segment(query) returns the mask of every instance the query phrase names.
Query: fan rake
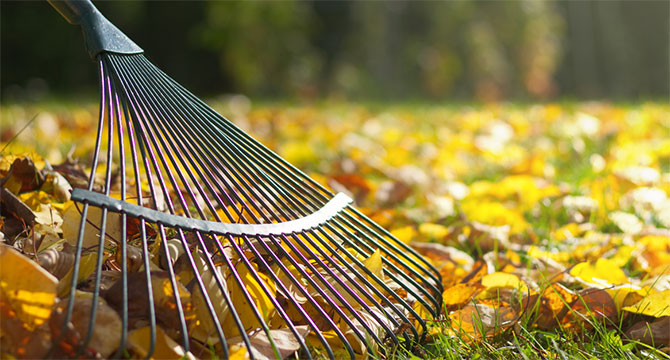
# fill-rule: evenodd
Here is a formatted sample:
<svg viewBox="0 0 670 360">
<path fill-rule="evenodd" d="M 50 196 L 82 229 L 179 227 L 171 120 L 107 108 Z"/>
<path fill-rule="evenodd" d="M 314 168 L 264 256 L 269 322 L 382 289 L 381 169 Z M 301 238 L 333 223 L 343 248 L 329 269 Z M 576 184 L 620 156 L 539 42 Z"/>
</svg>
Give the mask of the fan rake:
<svg viewBox="0 0 670 360">
<path fill-rule="evenodd" d="M 428 317 L 437 317 L 441 306 L 441 277 L 428 261 L 351 206 L 352 200 L 343 193 L 335 195 L 221 116 L 147 60 L 137 46 L 99 13 L 90 1 L 49 1 L 69 22 L 82 27 L 89 54 L 99 66 L 100 110 L 92 168 L 87 188 L 75 188 L 71 194 L 82 214 L 76 242 L 74 271 L 64 312 L 64 324 L 71 322 L 80 285 L 78 275 L 85 248 L 97 252 L 93 277 L 90 321 L 77 344 L 78 355 L 85 351 L 94 329 L 97 308 L 102 297 L 119 314 L 122 323 L 116 356 L 122 356 L 133 331 L 143 328 L 149 333 L 144 356 L 152 358 L 160 331 L 175 339 L 187 352 L 199 348 L 226 359 L 236 349 L 245 348 L 250 358 L 325 355 L 332 358 L 362 354 L 380 354 L 404 342 L 418 342 L 425 336 Z M 117 252 L 116 282 L 105 288 L 103 275 L 111 271 L 104 259 L 107 250 Z M 160 302 L 169 302 L 169 321 L 164 318 Z M 95 223 L 95 242 L 90 244 L 90 223 Z M 136 266 L 130 260 L 133 253 L 139 254 Z M 108 235 L 113 227 L 117 238 Z M 259 343 L 267 345 L 263 352 Z"/>
</svg>

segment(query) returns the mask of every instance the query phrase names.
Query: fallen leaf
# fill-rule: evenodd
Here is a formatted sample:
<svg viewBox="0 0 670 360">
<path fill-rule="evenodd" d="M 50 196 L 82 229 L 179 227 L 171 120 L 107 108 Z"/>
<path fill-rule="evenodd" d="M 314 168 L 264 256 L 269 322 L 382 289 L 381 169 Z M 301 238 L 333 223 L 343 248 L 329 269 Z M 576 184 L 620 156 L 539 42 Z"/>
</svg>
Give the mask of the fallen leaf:
<svg viewBox="0 0 670 360">
<path fill-rule="evenodd" d="M 80 212 L 84 208 L 79 204 L 74 204 L 66 209 L 63 215 L 63 221 L 62 230 L 65 241 L 73 245 L 77 244 L 82 215 Z M 102 215 L 102 209 L 89 205 L 82 246 L 85 248 L 97 247 L 100 242 L 100 235 Z M 121 240 L 121 217 L 118 213 L 107 212 L 106 221 L 106 241 L 113 241 L 117 243 Z"/>
<path fill-rule="evenodd" d="M 409 244 L 417 235 L 417 231 L 411 226 L 403 226 L 405 227 L 396 228 L 392 230 L 391 229 L 391 234 L 396 238 L 402 242 L 406 244 Z"/>
<path fill-rule="evenodd" d="M 169 273 L 160 271 L 151 271 L 151 286 L 157 323 L 170 331 L 177 331 L 181 326 Z M 128 315 L 129 327 L 132 329 L 145 324 L 148 319 L 150 302 L 149 301 L 146 277 L 146 272 L 128 273 L 127 283 L 128 293 Z M 123 283 L 119 280 L 108 290 L 101 294 L 111 307 L 120 312 L 123 306 L 122 291 Z M 195 316 L 190 293 L 178 280 L 177 282 L 179 297 L 187 324 L 191 322 Z"/>
<path fill-rule="evenodd" d="M 0 188 L 0 203 L 2 206 L 2 210 L 4 214 L 11 214 L 15 219 L 20 220 L 23 226 L 31 226 L 35 220 L 35 215 L 32 210 L 32 209 L 6 188 Z M 5 234 L 9 236 L 15 236 L 15 234 Z M 4 226 L 3 227 L 3 231 L 5 231 Z"/>
<path fill-rule="evenodd" d="M 509 307 L 493 307 L 482 304 L 472 304 L 466 306 L 462 309 L 454 312 L 449 315 L 451 321 L 453 331 L 457 334 L 465 334 L 472 340 L 478 341 L 484 338 L 501 332 L 513 325 L 517 317 L 516 311 Z"/>
<path fill-rule="evenodd" d="M 100 354 L 103 358 L 107 358 L 120 346 L 122 325 L 121 320 L 116 311 L 109 306 L 103 298 L 98 298 L 96 308 L 96 316 L 92 326 L 92 331 L 90 341 L 86 344 L 86 348 Z M 69 339 L 76 339 L 76 342 L 70 343 L 68 347 L 75 349 L 82 345 L 80 343 L 87 339 L 93 306 L 91 294 L 78 291 L 74 299 L 74 306 L 71 320 L 72 328 L 65 327 L 66 331 L 70 331 L 74 330 L 75 334 L 69 334 L 61 341 L 66 341 Z M 52 333 L 52 338 L 57 339 L 64 329 L 64 324 L 68 300 L 63 300 L 53 310 L 49 323 Z M 65 345 L 60 343 L 61 348 Z"/>
<path fill-rule="evenodd" d="M 231 273 L 228 277 L 227 284 L 234 307 L 244 325 L 247 331 L 262 327 L 251 306 L 257 309 L 264 321 L 268 321 L 275 311 L 275 307 L 270 298 L 276 297 L 276 287 L 270 278 L 266 275 L 259 272 L 255 267 L 253 271 L 259 275 L 260 279 L 271 293 L 266 293 L 264 287 L 258 282 L 244 263 L 241 260 L 236 266 L 234 271 L 238 273 L 241 280 L 245 287 L 244 291 Z M 232 315 L 228 315 L 223 324 L 224 330 L 227 336 L 234 336 L 239 335 L 239 330 Z M 249 303 L 245 296 L 245 290 L 251 297 L 253 303 Z"/>
<path fill-rule="evenodd" d="M 625 285 L 616 286 L 611 288 L 605 289 L 611 296 L 616 306 L 618 311 L 621 311 L 623 307 L 633 305 L 649 294 L 651 290 L 648 288 L 643 288 L 635 285 L 629 284 L 623 284 Z"/>
<path fill-rule="evenodd" d="M 96 270 L 97 262 L 97 252 L 90 252 L 82 255 L 81 256 L 77 278 L 77 284 L 78 284 L 89 278 Z M 68 296 L 71 289 L 73 273 L 73 267 L 71 267 L 67 273 L 60 280 L 58 284 L 58 295 L 62 298 Z M 103 263 L 104 259 L 105 255 L 103 255 Z"/>
<path fill-rule="evenodd" d="M 34 327 L 29 328 L 21 319 L 16 316 L 16 312 L 12 309 L 9 303 L 2 301 L 0 297 L 0 356 L 4 358 L 37 359 L 44 358 L 47 352 L 51 347 L 51 340 L 50 331 L 47 323 Z"/>
<path fill-rule="evenodd" d="M 461 308 L 462 307 L 473 299 L 473 297 L 483 290 L 485 289 L 480 283 L 469 283 L 467 284 L 457 284 L 445 290 L 442 295 L 443 301 L 443 305 L 447 310 L 447 311 Z"/>
<path fill-rule="evenodd" d="M 374 275 L 383 280 L 384 276 L 383 277 L 382 259 L 380 249 L 376 249 L 374 253 L 369 256 L 363 263 L 365 267 L 369 269 Z"/>
<path fill-rule="evenodd" d="M 35 262 L 22 255 L 12 248 L 5 245 L 0 245 L 0 301 L 8 304 L 18 317 L 30 330 L 45 323 L 49 317 L 56 298 L 57 279 Z"/>
<path fill-rule="evenodd" d="M 628 338 L 632 340 L 636 340 L 655 347 L 670 346 L 670 316 L 665 316 L 657 319 L 652 322 L 642 320 L 635 324 L 629 329 L 625 333 Z"/>
<path fill-rule="evenodd" d="M 554 283 L 545 289 L 540 297 L 539 302 L 540 300 L 537 316 L 537 324 L 541 329 L 548 330 L 552 329 L 557 326 L 568 312 L 570 306 L 577 298 L 576 294 L 558 283 Z"/>
<path fill-rule="evenodd" d="M 189 335 L 194 338 L 206 344 L 214 345 L 220 342 L 212 316 L 208 310 L 204 298 L 200 289 L 196 286 L 193 291 L 192 298 L 193 306 L 196 313 L 196 325 Z M 208 294 L 209 300 L 212 304 L 215 315 L 218 319 L 220 325 L 223 326 L 224 321 L 230 312 L 228 304 L 223 295 L 217 281 L 216 276 L 220 279 L 223 291 L 228 292 L 224 267 L 218 267 L 214 270 L 216 274 L 211 270 L 207 269 L 201 274 L 203 283 Z"/>
<path fill-rule="evenodd" d="M 176 360 L 187 359 L 196 359 L 190 352 L 185 352 L 183 347 L 169 337 L 160 326 L 157 326 L 155 344 L 151 358 L 156 359 L 172 359 Z M 151 339 L 151 328 L 148 326 L 131 331 L 128 336 L 128 347 L 139 355 L 140 357 L 145 358 L 149 357 L 149 346 Z"/>
<path fill-rule="evenodd" d="M 289 328 L 270 330 L 271 341 L 265 331 L 260 331 L 248 338 L 252 347 L 247 351 L 252 353 L 255 359 L 263 360 L 286 359 L 292 355 L 301 348 L 300 343 L 294 334 Z M 299 337 L 304 340 L 310 332 L 309 326 L 304 325 L 294 327 Z M 235 344 L 239 348 L 244 348 L 244 344 L 241 340 L 241 337 L 234 337 L 229 340 L 229 344 Z M 230 358 L 234 358 L 232 353 Z M 246 355 L 245 351 L 242 355 Z"/>
<path fill-rule="evenodd" d="M 563 322 L 567 327 L 578 328 L 591 328 L 594 323 L 599 324 L 611 324 L 616 323 L 618 316 L 618 312 L 615 304 L 608 292 L 602 289 L 584 289 L 578 293 L 578 297 L 570 307 L 569 316 L 564 317 Z"/>
<path fill-rule="evenodd" d="M 606 288 L 621 284 L 628 283 L 629 279 L 623 271 L 611 261 L 605 258 L 599 258 L 595 264 L 588 262 L 583 262 L 576 265 L 568 272 L 579 281 L 588 286 L 600 288 Z"/>
<path fill-rule="evenodd" d="M 666 290 L 664 291 L 648 295 L 634 305 L 622 307 L 625 312 L 626 311 L 638 314 L 656 317 L 661 317 L 670 316 L 670 290 Z"/>
<path fill-rule="evenodd" d="M 17 195 L 24 192 L 38 189 L 44 181 L 44 177 L 39 170 L 38 170 L 30 157 L 16 158 L 11 166 L 8 176 L 0 181 L 2 187 L 6 188 L 11 192 Z"/>
<path fill-rule="evenodd" d="M 424 241 L 429 240 L 433 240 L 441 242 L 445 239 L 450 232 L 448 228 L 444 226 L 439 224 L 429 223 L 422 223 L 419 227 L 418 231 L 420 235 L 424 238 Z"/>
</svg>

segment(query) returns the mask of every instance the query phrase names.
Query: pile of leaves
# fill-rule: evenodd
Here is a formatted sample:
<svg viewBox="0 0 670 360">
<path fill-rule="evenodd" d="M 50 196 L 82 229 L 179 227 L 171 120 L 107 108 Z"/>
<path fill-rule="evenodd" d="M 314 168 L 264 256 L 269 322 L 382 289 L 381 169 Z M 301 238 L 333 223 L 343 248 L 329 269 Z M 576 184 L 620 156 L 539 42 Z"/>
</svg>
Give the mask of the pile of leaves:
<svg viewBox="0 0 670 360">
<path fill-rule="evenodd" d="M 426 319 L 432 324 L 424 348 L 386 351 L 399 356 L 443 357 L 480 352 L 489 357 L 536 353 L 543 357 L 564 356 L 575 343 L 575 353 L 606 357 L 624 356 L 616 351 L 661 356 L 670 353 L 670 106 L 650 103 L 627 107 L 600 103 L 525 106 L 495 105 L 481 107 L 457 106 L 357 106 L 337 104 L 310 106 L 270 105 L 254 108 L 238 97 L 218 104 L 221 113 L 230 114 L 233 121 L 330 189 L 348 193 L 364 213 L 425 256 L 443 274 L 443 317 Z M 80 136 L 94 129 L 95 113 L 63 107 L 43 109 L 27 130 L 15 136 L 36 109 L 4 107 L 3 118 L 15 119 L 0 135 L 4 149 L 0 163 L 2 191 L 2 234 L 0 284 L 1 347 L 3 354 L 25 358 L 42 357 L 62 328 L 64 308 L 72 278 L 72 247 L 81 219 L 77 205 L 68 199 L 71 188 L 85 185 L 90 172 L 90 144 Z M 67 347 L 87 336 L 92 272 L 97 261 L 104 261 L 107 289 L 113 289 L 119 261 L 118 247 L 107 247 L 98 259 L 94 234 L 80 265 L 74 318 L 63 343 L 53 350 L 72 357 Z M 102 296 L 88 355 L 111 356 L 118 346 L 121 326 L 113 298 Z M 156 291 L 160 329 L 155 357 L 189 357 L 176 341 L 173 306 L 163 288 Z M 128 335 L 130 356 L 145 356 L 148 336 L 147 327 L 139 327 Z M 129 253 L 130 266 L 142 267 L 141 253 Z M 57 132 L 62 136 L 37 142 L 40 135 Z M 290 343 L 282 356 L 290 356 L 298 347 Z M 230 355 L 243 357 L 245 349 L 236 347 Z M 196 300 L 182 299 L 186 308 Z M 594 343 L 615 344 L 610 349 Z"/>
</svg>

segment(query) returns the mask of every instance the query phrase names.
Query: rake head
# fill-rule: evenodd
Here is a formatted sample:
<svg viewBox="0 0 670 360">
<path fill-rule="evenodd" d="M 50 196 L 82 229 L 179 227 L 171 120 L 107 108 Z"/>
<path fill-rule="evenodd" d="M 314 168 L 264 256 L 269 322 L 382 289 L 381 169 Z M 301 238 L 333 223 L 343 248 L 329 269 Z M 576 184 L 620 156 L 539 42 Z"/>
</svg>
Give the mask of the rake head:
<svg viewBox="0 0 670 360">
<path fill-rule="evenodd" d="M 420 255 L 355 209 L 345 194 L 333 194 L 225 119 L 138 53 L 119 53 L 102 48 L 94 54 L 100 71 L 100 114 L 90 178 L 86 189 L 76 188 L 71 195 L 82 215 L 76 234 L 75 263 L 67 304 L 63 307 L 64 324 L 69 324 L 80 302 L 78 271 L 91 252 L 95 270 L 87 290 L 92 293 L 90 320 L 77 345 L 82 353 L 93 335 L 100 298 L 118 313 L 120 321 L 117 351 L 118 356 L 139 336 L 148 342 L 139 353 L 151 358 L 162 336 L 168 336 L 196 356 L 215 355 L 226 358 L 243 347 L 251 358 L 284 358 L 297 352 L 309 358 L 319 353 L 331 358 L 380 353 L 405 341 L 420 341 L 426 332 L 426 318 L 437 317 L 441 304 L 441 275 Z M 105 255 L 112 253 L 117 257 L 105 261 Z"/>
</svg>

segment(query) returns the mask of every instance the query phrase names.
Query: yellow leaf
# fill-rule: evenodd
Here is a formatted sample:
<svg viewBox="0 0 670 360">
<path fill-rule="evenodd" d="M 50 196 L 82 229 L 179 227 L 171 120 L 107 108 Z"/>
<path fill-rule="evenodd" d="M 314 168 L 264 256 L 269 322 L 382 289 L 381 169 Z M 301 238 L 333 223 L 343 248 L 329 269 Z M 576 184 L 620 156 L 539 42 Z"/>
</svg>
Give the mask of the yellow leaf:
<svg viewBox="0 0 670 360">
<path fill-rule="evenodd" d="M 565 263 L 570 260 L 570 254 L 566 252 L 562 251 L 548 251 L 544 250 L 537 246 L 531 245 L 527 251 L 527 255 L 534 258 L 546 261 L 547 260 L 552 260 L 558 262 Z"/>
<path fill-rule="evenodd" d="M 653 290 L 646 288 L 641 288 L 635 285 L 629 284 L 623 284 L 625 285 L 615 286 L 616 287 L 605 289 L 611 296 L 616 306 L 619 311 L 626 306 L 632 305 L 638 302 L 643 298 L 649 294 Z"/>
<path fill-rule="evenodd" d="M 244 360 L 249 358 L 246 348 L 242 346 L 236 345 L 234 345 L 229 348 L 229 360 Z"/>
<path fill-rule="evenodd" d="M 185 353 L 183 347 L 167 336 L 160 326 L 156 326 L 156 338 L 154 350 L 151 358 L 156 359 L 196 359 L 190 352 Z M 147 357 L 151 338 L 150 326 L 147 326 L 142 328 L 131 331 L 128 337 L 128 347 L 142 357 Z"/>
<path fill-rule="evenodd" d="M 200 290 L 197 286 L 193 291 L 192 298 L 193 306 L 196 312 L 197 326 L 190 332 L 192 337 L 204 343 L 214 345 L 219 341 L 214 323 L 208 310 L 204 298 Z M 202 273 L 202 280 L 220 324 L 222 324 L 229 313 L 229 308 L 224 296 L 219 288 L 215 273 L 208 269 Z M 227 291 L 223 267 L 217 267 L 215 270 L 221 278 L 223 290 Z"/>
<path fill-rule="evenodd" d="M 234 307 L 242 322 L 247 331 L 262 327 L 252 307 L 258 309 L 263 320 L 267 322 L 269 318 L 274 314 L 275 308 L 270 297 L 274 298 L 276 295 L 276 287 L 273 281 L 266 275 L 259 272 L 255 268 L 254 271 L 267 288 L 270 294 L 266 293 L 263 287 L 255 278 L 244 263 L 241 261 L 234 267 L 253 302 L 250 304 L 245 296 L 244 292 L 232 274 L 227 278 L 227 284 Z M 239 335 L 239 330 L 233 316 L 229 314 L 224 322 L 222 326 L 226 336 L 234 336 Z"/>
<path fill-rule="evenodd" d="M 574 223 L 570 223 L 558 229 L 554 230 L 551 234 L 551 238 L 552 238 L 558 241 L 561 241 L 579 236 L 585 232 L 578 224 Z"/>
<path fill-rule="evenodd" d="M 666 290 L 661 292 L 655 293 L 647 296 L 634 305 L 623 307 L 623 310 L 643 315 L 657 317 L 670 316 L 670 290 Z"/>
<path fill-rule="evenodd" d="M 63 221 L 62 230 L 64 240 L 72 245 L 76 245 L 78 238 L 82 215 L 80 212 L 84 208 L 80 205 L 68 207 L 63 215 Z M 89 205 L 83 241 L 83 247 L 87 248 L 98 246 L 100 239 L 100 234 L 102 215 L 102 209 Z M 108 212 L 106 218 L 106 226 L 105 230 L 107 237 L 106 241 L 110 241 L 110 237 L 118 242 L 121 241 L 121 216 L 116 213 Z"/>
<path fill-rule="evenodd" d="M 380 250 L 378 248 L 374 253 L 367 258 L 364 262 L 365 267 L 367 268 L 378 277 L 383 280 L 382 258 Z"/>
<path fill-rule="evenodd" d="M 90 275 L 96 270 L 97 260 L 97 252 L 94 252 L 86 254 L 82 254 L 77 279 L 77 284 L 89 278 Z M 68 295 L 70 290 L 72 279 L 73 270 L 71 268 L 66 275 L 59 281 L 57 289 L 59 297 L 64 297 Z M 106 256 L 103 255 L 103 263 L 105 260 Z"/>
<path fill-rule="evenodd" d="M 478 283 L 468 284 L 460 283 L 446 289 L 442 294 L 444 306 L 448 308 L 459 308 L 467 303 L 478 293 L 484 288 Z"/>
<path fill-rule="evenodd" d="M 495 288 L 504 288 L 521 289 L 525 288 L 524 282 L 519 279 L 516 275 L 507 273 L 499 272 L 489 274 L 485 275 L 482 279 L 481 284 L 488 289 Z"/>
<path fill-rule="evenodd" d="M 36 263 L 22 255 L 12 248 L 4 245 L 0 245 L 0 302 L 8 303 L 16 313 L 17 317 L 22 320 L 28 328 L 33 329 L 44 323 L 49 318 L 56 296 L 57 279 Z"/>
<path fill-rule="evenodd" d="M 510 226 L 510 234 L 517 234 L 526 231 L 530 226 L 519 211 L 508 208 L 501 203 L 493 201 L 476 199 L 463 201 L 461 205 L 462 210 L 470 221 L 475 221 L 484 224 L 494 226 Z"/>
<path fill-rule="evenodd" d="M 397 228 L 391 231 L 391 234 L 403 243 L 408 244 L 410 243 L 412 239 L 416 237 L 417 231 L 411 226 L 405 226 L 403 227 Z"/>
<path fill-rule="evenodd" d="M 617 248 L 616 252 L 610 259 L 616 266 L 621 267 L 625 266 L 630 260 L 633 255 L 635 248 L 632 246 L 622 245 Z"/>
<path fill-rule="evenodd" d="M 424 223 L 419 226 L 419 233 L 424 237 L 428 239 L 440 240 L 446 237 L 449 233 L 449 229 L 442 225 L 431 223 Z"/>
<path fill-rule="evenodd" d="M 612 261 L 604 258 L 599 258 L 595 264 L 588 262 L 583 262 L 576 265 L 571 269 L 569 273 L 580 281 L 588 286 L 599 288 L 605 288 L 630 282 L 624 272 Z"/>
</svg>

